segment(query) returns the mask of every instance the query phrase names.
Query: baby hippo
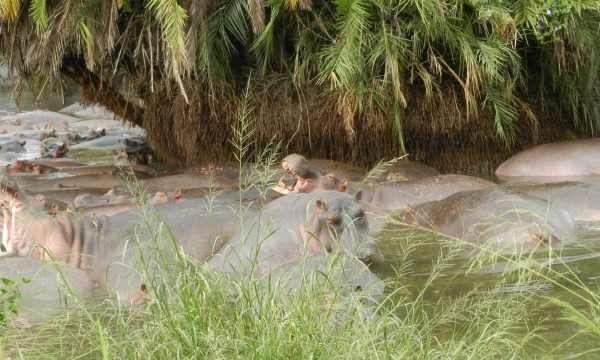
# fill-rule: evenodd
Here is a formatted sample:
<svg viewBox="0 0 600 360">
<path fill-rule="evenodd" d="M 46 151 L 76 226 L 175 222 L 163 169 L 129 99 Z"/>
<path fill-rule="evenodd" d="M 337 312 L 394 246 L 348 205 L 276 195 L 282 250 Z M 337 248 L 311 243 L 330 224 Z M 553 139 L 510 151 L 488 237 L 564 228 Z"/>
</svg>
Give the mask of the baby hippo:
<svg viewBox="0 0 600 360">
<path fill-rule="evenodd" d="M 293 186 L 293 192 L 302 193 L 307 193 L 323 191 L 334 190 L 338 187 L 339 181 L 334 174 L 330 173 L 324 175 L 314 168 L 307 167 L 299 168 L 297 174 L 298 177 L 296 182 Z"/>
</svg>

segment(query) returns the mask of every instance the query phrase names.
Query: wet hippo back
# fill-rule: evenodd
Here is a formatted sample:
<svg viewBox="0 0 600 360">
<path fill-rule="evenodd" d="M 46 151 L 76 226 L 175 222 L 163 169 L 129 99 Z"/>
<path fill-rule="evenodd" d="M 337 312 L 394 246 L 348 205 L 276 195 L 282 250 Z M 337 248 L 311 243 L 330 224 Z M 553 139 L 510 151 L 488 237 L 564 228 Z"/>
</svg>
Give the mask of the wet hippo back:
<svg viewBox="0 0 600 360">
<path fill-rule="evenodd" d="M 369 181 L 376 182 L 380 182 L 393 181 L 397 182 L 417 180 L 433 176 L 439 175 L 438 171 L 430 167 L 414 162 L 406 160 L 400 160 L 388 166 L 381 172 L 372 176 L 370 176 Z"/>
<path fill-rule="evenodd" d="M 513 156 L 500 165 L 496 171 L 496 175 L 501 178 L 505 177 L 528 176 L 532 177 L 539 176 L 579 176 L 600 175 L 600 139 L 589 139 L 566 141 L 541 145 L 535 147 L 521 152 Z"/>
<path fill-rule="evenodd" d="M 456 237 L 470 242 L 491 243 L 502 245 L 507 244 L 528 244 L 533 246 L 542 243 L 573 239 L 576 232 L 575 222 L 568 212 L 553 205 L 542 199 L 505 188 L 490 188 L 480 190 L 461 192 L 450 196 L 442 200 L 427 203 L 417 206 L 408 213 L 407 217 L 420 224 L 448 236 Z"/>
<path fill-rule="evenodd" d="M 558 182 L 556 183 L 521 183 L 510 185 L 505 185 L 504 187 L 529 194 L 540 198 L 552 203 L 559 207 L 568 211 L 576 221 L 600 221 L 600 187 L 588 184 L 577 182 Z"/>
<path fill-rule="evenodd" d="M 0 258 L 0 278 L 10 280 L 15 284 L 0 283 L 0 287 L 6 291 L 5 297 L 17 291 L 21 295 L 17 303 L 17 315 L 11 320 L 27 325 L 32 325 L 50 316 L 55 315 L 67 308 L 71 308 L 81 301 L 94 296 L 96 287 L 91 279 L 84 271 L 59 263 L 45 263 L 38 259 L 20 257 Z M 73 299 L 72 294 L 78 298 Z M 28 280 L 24 283 L 22 279 Z"/>
<path fill-rule="evenodd" d="M 412 206 L 431 201 L 441 200 L 457 192 L 495 187 L 494 183 L 480 178 L 462 175 L 439 175 L 422 179 L 397 183 L 389 183 L 368 185 L 362 188 L 362 200 L 371 204 L 381 209 L 390 210 L 402 211 L 408 206 Z"/>
</svg>

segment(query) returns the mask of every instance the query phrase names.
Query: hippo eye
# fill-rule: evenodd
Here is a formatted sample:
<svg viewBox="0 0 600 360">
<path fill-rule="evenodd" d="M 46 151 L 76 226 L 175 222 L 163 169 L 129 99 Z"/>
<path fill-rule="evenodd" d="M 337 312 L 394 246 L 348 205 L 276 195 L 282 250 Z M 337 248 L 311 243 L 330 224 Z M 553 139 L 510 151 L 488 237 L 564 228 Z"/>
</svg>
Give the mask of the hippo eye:
<svg viewBox="0 0 600 360">
<path fill-rule="evenodd" d="M 364 210 L 361 209 L 361 210 L 357 212 L 356 217 L 358 219 L 363 219 L 365 218 L 365 214 Z"/>
<path fill-rule="evenodd" d="M 329 224 L 333 226 L 337 226 L 341 225 L 342 221 L 341 217 L 339 216 L 334 216 L 332 217 L 328 217 L 328 219 L 327 220 Z"/>
</svg>

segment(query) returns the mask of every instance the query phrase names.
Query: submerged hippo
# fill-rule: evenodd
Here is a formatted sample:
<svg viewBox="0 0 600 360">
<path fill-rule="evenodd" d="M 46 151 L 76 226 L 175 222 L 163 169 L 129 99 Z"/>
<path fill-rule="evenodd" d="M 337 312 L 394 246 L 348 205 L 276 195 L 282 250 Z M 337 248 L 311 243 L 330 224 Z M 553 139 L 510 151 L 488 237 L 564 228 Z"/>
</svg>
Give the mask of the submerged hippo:
<svg viewBox="0 0 600 360">
<path fill-rule="evenodd" d="M 5 291 L 3 301 L 10 301 L 10 296 L 15 295 L 16 313 L 10 316 L 14 322 L 24 325 L 31 325 L 61 312 L 61 310 L 75 307 L 80 303 L 94 296 L 96 286 L 90 277 L 83 271 L 58 262 L 44 262 L 38 259 L 18 257 L 0 259 L 0 278 L 9 280 L 12 282 L 0 282 L 0 288 Z"/>
<path fill-rule="evenodd" d="M 330 173 L 339 179 L 345 179 L 349 181 L 359 181 L 364 177 L 365 171 L 351 165 L 331 160 L 319 159 L 313 159 L 307 160 L 304 156 L 297 154 L 290 154 L 282 160 L 281 165 L 283 169 L 293 175 L 296 175 L 301 168 L 309 168 L 318 171 L 322 174 Z"/>
<path fill-rule="evenodd" d="M 404 215 L 406 219 L 430 228 L 444 235 L 459 238 L 469 242 L 503 245 L 525 245 L 534 246 L 541 243 L 554 243 L 574 238 L 576 233 L 576 225 L 574 220 L 567 211 L 551 204 L 547 201 L 536 197 L 505 188 L 490 188 L 479 190 L 460 192 L 439 201 L 430 202 L 416 206 Z"/>
<path fill-rule="evenodd" d="M 291 194 L 275 200 L 263 208 L 259 217 L 250 218 L 240 227 L 240 231 L 232 237 L 228 245 L 224 246 L 207 264 L 210 267 L 227 273 L 240 275 L 252 272 L 263 273 L 275 266 L 324 250 L 329 251 L 339 250 L 360 255 L 373 251 L 373 244 L 368 235 L 368 226 L 363 209 L 353 196 L 331 191 L 311 194 Z"/>
<path fill-rule="evenodd" d="M 360 298 L 362 315 L 369 317 L 373 314 L 373 307 L 378 304 L 383 295 L 385 285 L 364 263 L 354 257 L 338 253 L 333 255 L 322 251 L 311 256 L 306 256 L 271 268 L 269 272 L 260 278 L 266 283 L 265 289 L 285 298 L 293 295 L 298 291 L 312 291 L 317 290 L 318 294 L 326 295 L 336 293 L 335 302 L 327 301 L 319 305 L 318 298 L 313 302 L 313 306 L 320 306 L 329 313 L 331 311 L 341 312 L 340 316 L 348 311 L 352 311 L 358 302 L 354 302 L 352 307 L 343 303 L 351 298 Z M 257 302 L 266 297 L 258 297 Z M 270 295 L 265 299 L 271 299 Z"/>
<path fill-rule="evenodd" d="M 597 154 L 600 154 L 600 138 L 590 139 L 574 140 L 540 145 L 530 149 L 518 153 L 507 160 L 498 167 L 496 171 L 496 175 L 501 178 L 506 177 L 544 177 L 567 176 L 583 176 L 600 175 L 600 159 Z"/>
<path fill-rule="evenodd" d="M 455 193 L 463 191 L 484 189 L 494 187 L 494 183 L 480 178 L 463 175 L 439 175 L 422 179 L 397 183 L 371 184 L 363 185 L 359 187 L 361 194 L 361 200 L 383 210 L 402 211 L 408 207 L 427 202 L 443 199 Z M 347 183 L 342 182 L 339 191 L 349 192 L 356 191 L 348 188 Z"/>
<path fill-rule="evenodd" d="M 433 168 L 418 163 L 403 159 L 395 162 L 386 167 L 380 172 L 370 175 L 368 181 L 371 182 L 385 182 L 389 181 L 398 182 L 417 180 L 433 176 L 439 175 L 439 172 Z"/>
<path fill-rule="evenodd" d="M 141 298 L 148 281 L 155 281 L 167 272 L 181 265 L 177 260 L 183 254 L 199 261 L 207 260 L 222 244 L 224 239 L 233 233 L 241 221 L 233 207 L 226 203 L 202 201 L 188 201 L 181 204 L 167 204 L 155 207 L 149 215 L 143 216 L 144 212 L 134 211 L 123 213 L 118 216 L 93 218 L 65 213 L 61 213 L 55 217 L 39 211 L 18 198 L 19 191 L 11 184 L 2 188 L 1 194 L 3 209 L 3 228 L 0 246 L 0 257 L 23 256 L 41 259 L 52 258 L 88 272 L 93 280 L 109 291 L 114 291 L 124 303 L 135 302 Z M 177 253 L 180 248 L 184 253 Z"/>
<path fill-rule="evenodd" d="M 26 112 L 20 113 L 3 118 L 0 120 L 17 121 L 23 125 L 32 125 L 39 128 L 50 126 L 63 125 L 79 121 L 77 118 L 67 115 L 55 112 L 48 111 L 36 110 L 37 111 Z"/>
<path fill-rule="evenodd" d="M 509 185 L 504 185 L 503 187 L 529 194 L 540 198 L 552 203 L 556 206 L 568 211 L 576 221 L 600 221 L 600 186 L 596 186 L 579 182 L 570 182 L 544 183 L 520 183 Z"/>
</svg>

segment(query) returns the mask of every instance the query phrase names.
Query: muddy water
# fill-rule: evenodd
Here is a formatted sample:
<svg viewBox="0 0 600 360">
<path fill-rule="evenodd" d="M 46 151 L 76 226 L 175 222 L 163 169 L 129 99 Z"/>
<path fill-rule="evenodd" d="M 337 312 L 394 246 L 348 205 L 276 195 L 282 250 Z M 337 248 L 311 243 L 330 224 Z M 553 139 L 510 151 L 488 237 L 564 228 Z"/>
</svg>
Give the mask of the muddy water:
<svg viewBox="0 0 600 360">
<path fill-rule="evenodd" d="M 424 287 L 430 278 L 434 263 L 439 259 L 444 247 L 444 240 L 434 238 L 430 235 L 416 235 L 410 230 L 403 229 L 399 226 L 391 226 L 387 231 L 378 235 L 378 243 L 385 258 L 384 262 L 373 269 L 381 278 L 394 281 L 398 279 L 397 270 L 404 267 L 408 271 L 401 276 L 399 281 L 404 290 L 398 293 L 398 297 L 415 297 Z M 515 269 L 515 262 L 500 258 L 492 265 L 484 265 L 481 269 L 464 274 L 464 269 L 470 262 L 470 254 L 463 252 L 448 260 L 447 265 L 441 272 L 441 277 L 430 285 L 425 292 L 425 302 L 433 305 L 441 298 L 457 298 L 476 289 L 472 296 L 483 294 L 494 287 L 509 272 Z M 567 268 L 559 263 L 565 263 L 586 286 L 597 292 L 600 281 L 600 224 L 581 224 L 578 240 L 562 249 L 551 261 L 546 252 L 540 251 L 533 256 L 534 264 L 542 268 L 550 262 L 556 271 L 565 272 Z M 597 338 L 584 335 L 571 337 L 580 331 L 578 327 L 567 321 L 562 319 L 562 310 L 556 306 L 544 305 L 543 312 L 545 319 L 540 334 L 546 341 L 535 342 L 532 352 L 542 354 L 557 348 L 550 353 L 557 358 L 563 358 L 595 348 L 600 343 Z M 583 293 L 580 289 L 558 280 L 557 283 L 547 283 L 537 286 L 508 281 L 502 285 L 501 292 L 507 293 L 537 290 L 538 294 L 570 301 L 582 309 L 587 309 L 582 301 L 568 291 L 567 288 L 577 293 Z M 60 96 L 45 98 L 39 101 L 31 94 L 25 94 L 20 106 L 21 111 L 39 109 L 57 110 L 75 101 L 75 95 L 69 95 L 66 105 Z M 71 151 L 68 155 L 86 163 L 102 164 L 111 162 L 112 152 L 96 152 L 84 151 Z M 19 109 L 7 90 L 0 89 L 0 118 L 17 112 Z M 580 358 L 600 358 L 600 352 L 591 352 Z M 399 243 L 406 249 L 414 239 L 414 248 L 408 254 L 400 248 Z M 536 345 L 542 350 L 535 350 Z"/>
</svg>

